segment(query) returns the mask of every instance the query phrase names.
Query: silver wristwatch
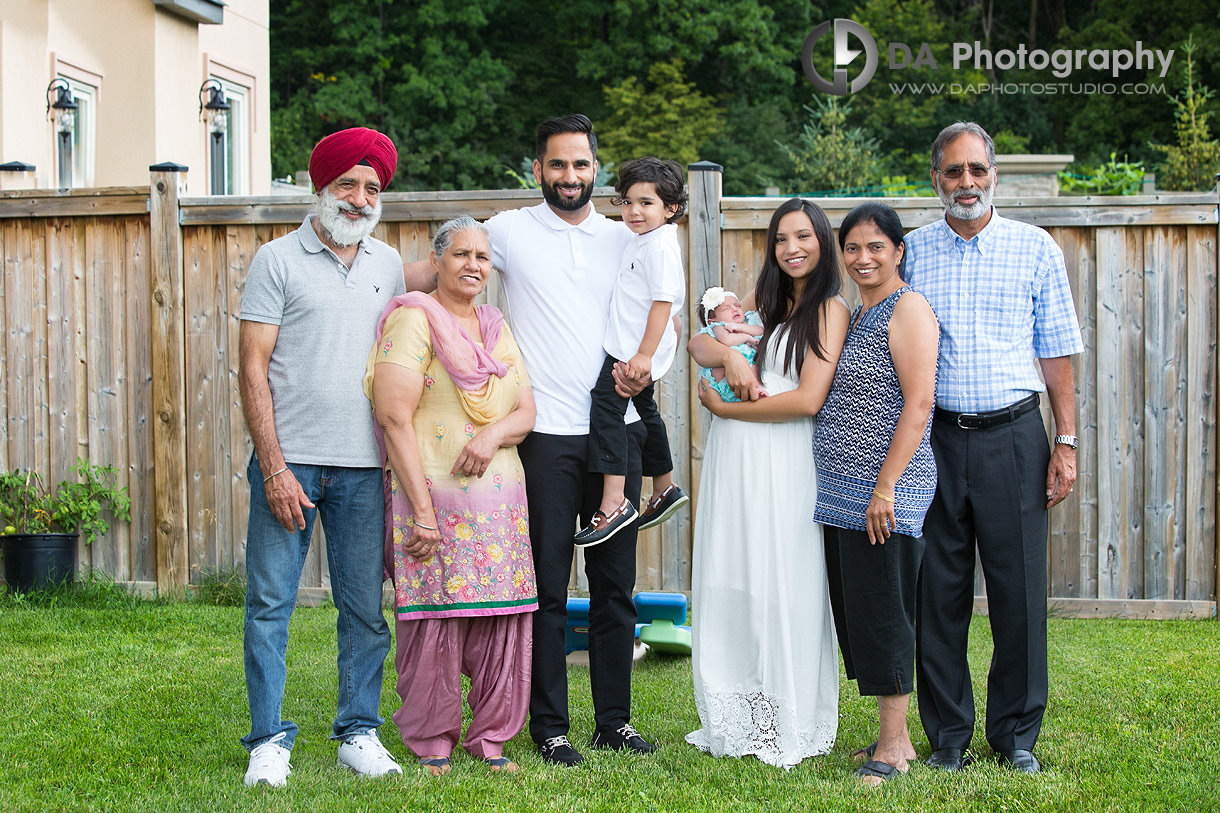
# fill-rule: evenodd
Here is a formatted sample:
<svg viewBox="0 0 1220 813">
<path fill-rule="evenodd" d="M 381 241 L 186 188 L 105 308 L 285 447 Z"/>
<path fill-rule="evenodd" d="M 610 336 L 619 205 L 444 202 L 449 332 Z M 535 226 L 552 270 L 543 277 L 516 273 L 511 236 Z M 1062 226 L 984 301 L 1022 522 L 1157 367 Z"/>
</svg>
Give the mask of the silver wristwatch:
<svg viewBox="0 0 1220 813">
<path fill-rule="evenodd" d="M 1054 445 L 1065 445 L 1074 449 L 1078 449 L 1078 438 L 1074 435 L 1056 435 L 1054 438 Z"/>
</svg>

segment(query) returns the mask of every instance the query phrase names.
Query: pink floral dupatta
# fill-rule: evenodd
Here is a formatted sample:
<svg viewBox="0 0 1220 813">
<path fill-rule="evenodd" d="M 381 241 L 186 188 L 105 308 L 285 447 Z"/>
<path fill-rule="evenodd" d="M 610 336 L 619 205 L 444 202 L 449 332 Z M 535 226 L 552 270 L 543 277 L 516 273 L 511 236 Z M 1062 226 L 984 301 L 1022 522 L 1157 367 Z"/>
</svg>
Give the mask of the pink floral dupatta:
<svg viewBox="0 0 1220 813">
<path fill-rule="evenodd" d="M 428 321 L 433 351 L 456 385 L 462 405 L 471 417 L 484 424 L 491 422 L 496 417 L 488 410 L 495 386 L 508 372 L 508 366 L 491 355 L 499 340 L 504 319 L 502 313 L 492 305 L 477 305 L 476 310 L 483 338 L 483 346 L 473 340 L 450 313 L 434 297 L 418 292 L 411 292 L 391 298 L 378 321 L 374 347 L 380 347 L 385 320 L 399 307 L 413 307 L 422 309 Z M 385 513 L 385 537 L 384 548 L 386 572 L 390 578 L 393 573 L 393 517 L 396 512 L 401 516 L 413 515 L 413 509 L 403 489 L 392 493 L 390 476 L 386 472 L 383 477 Z M 374 427 L 382 459 L 388 459 L 381 425 L 374 419 Z"/>
</svg>

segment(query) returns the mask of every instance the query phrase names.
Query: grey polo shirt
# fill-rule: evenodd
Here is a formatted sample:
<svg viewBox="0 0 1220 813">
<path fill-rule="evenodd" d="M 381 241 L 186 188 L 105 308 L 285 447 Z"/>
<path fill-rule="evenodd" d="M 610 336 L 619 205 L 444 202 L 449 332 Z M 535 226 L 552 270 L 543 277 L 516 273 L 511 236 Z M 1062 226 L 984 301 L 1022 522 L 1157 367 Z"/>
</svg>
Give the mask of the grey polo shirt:
<svg viewBox="0 0 1220 813">
<path fill-rule="evenodd" d="M 395 249 L 371 237 L 363 240 L 350 270 L 322 243 L 312 228 L 310 215 L 296 231 L 261 246 L 252 261 L 242 297 L 241 320 L 279 325 L 277 340 L 271 356 L 268 375 L 279 443 L 286 462 L 349 467 L 377 467 L 382 463 L 373 431 L 372 409 L 362 390 L 362 380 L 380 314 L 392 297 L 406 292 L 401 258 Z"/>
</svg>

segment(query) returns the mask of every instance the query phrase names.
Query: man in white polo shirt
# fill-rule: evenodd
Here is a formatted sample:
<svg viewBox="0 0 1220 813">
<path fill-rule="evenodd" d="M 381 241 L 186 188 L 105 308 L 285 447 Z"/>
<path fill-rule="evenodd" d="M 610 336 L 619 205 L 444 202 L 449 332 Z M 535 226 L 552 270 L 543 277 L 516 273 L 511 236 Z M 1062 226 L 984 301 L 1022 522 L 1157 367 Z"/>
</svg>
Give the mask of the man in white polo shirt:
<svg viewBox="0 0 1220 813">
<path fill-rule="evenodd" d="M 536 206 L 503 212 L 487 220 L 495 267 L 502 271 L 512 330 L 523 352 L 538 408 L 535 429 L 518 448 L 526 474 L 530 531 L 538 586 L 539 608 L 534 617 L 530 732 L 546 761 L 574 767 L 584 759 L 567 739 L 569 724 L 565 640 L 567 590 L 572 564 L 577 517 L 586 525 L 601 500 L 601 476 L 588 472 L 587 449 L 591 393 L 604 359 L 603 342 L 620 261 L 633 235 L 625 225 L 597 213 L 590 202 L 596 171 L 596 138 L 589 118 L 574 113 L 539 124 L 534 175 L 543 188 L 544 202 Z M 636 526 L 632 526 L 599 545 L 585 549 L 585 567 L 591 598 L 589 640 L 591 683 L 596 729 L 590 742 L 592 747 L 650 752 L 656 750 L 630 726 L 630 682 L 636 613 L 631 596 L 635 581 Z M 646 434 L 633 407 L 627 407 L 629 454 L 625 494 L 638 507 L 641 482 L 641 453 Z M 644 384 L 615 375 L 624 393 L 635 394 Z M 408 274 L 423 273 L 422 263 L 408 264 Z"/>
<path fill-rule="evenodd" d="M 546 760 L 567 766 L 583 760 L 567 739 L 569 724 L 565 644 L 566 600 L 574 547 L 572 539 L 577 517 L 586 525 L 601 500 L 601 477 L 588 471 L 587 447 L 591 392 L 604 360 L 603 342 L 620 261 L 633 235 L 627 227 L 596 212 L 590 201 L 597 167 L 595 133 L 587 116 L 575 114 L 545 121 L 538 127 L 534 176 L 542 187 L 545 202 L 533 207 L 500 213 L 486 222 L 492 236 L 493 264 L 502 271 L 512 327 L 529 369 L 538 411 L 535 429 L 519 447 L 526 474 L 531 530 L 540 606 L 535 614 L 530 732 Z M 648 752 L 655 749 L 630 726 L 630 682 L 636 613 L 631 596 L 635 580 L 636 528 L 634 524 L 603 543 L 585 549 L 585 567 L 591 597 L 589 641 L 591 687 L 596 727 L 590 746 Z M 633 408 L 627 412 L 629 457 L 625 494 L 638 507 L 641 482 L 641 452 L 646 435 Z"/>
</svg>

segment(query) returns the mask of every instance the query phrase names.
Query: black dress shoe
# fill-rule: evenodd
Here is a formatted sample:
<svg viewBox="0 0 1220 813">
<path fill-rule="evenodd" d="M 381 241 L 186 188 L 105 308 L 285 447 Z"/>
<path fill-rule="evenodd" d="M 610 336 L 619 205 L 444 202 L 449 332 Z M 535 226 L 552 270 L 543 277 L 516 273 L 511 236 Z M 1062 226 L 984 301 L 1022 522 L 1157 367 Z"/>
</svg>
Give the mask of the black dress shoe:
<svg viewBox="0 0 1220 813">
<path fill-rule="evenodd" d="M 1040 764 L 1030 750 L 1014 749 L 999 752 L 999 763 L 1015 772 L 1031 774 L 1040 772 Z"/>
<path fill-rule="evenodd" d="M 543 760 L 550 763 L 570 767 L 574 767 L 583 761 L 582 755 L 572 747 L 566 736 L 557 736 L 546 739 L 539 747 Z"/>
<path fill-rule="evenodd" d="M 971 764 L 972 758 L 963 749 L 951 747 L 944 747 L 934 750 L 926 762 L 927 766 L 948 771 L 959 771 Z"/>
<path fill-rule="evenodd" d="M 640 753 L 653 753 L 657 747 L 643 739 L 630 724 L 625 724 L 617 729 L 598 729 L 593 736 L 590 745 L 596 749 L 628 750 Z"/>
</svg>

